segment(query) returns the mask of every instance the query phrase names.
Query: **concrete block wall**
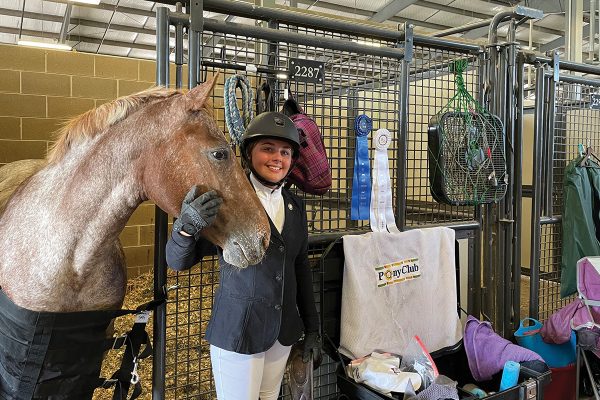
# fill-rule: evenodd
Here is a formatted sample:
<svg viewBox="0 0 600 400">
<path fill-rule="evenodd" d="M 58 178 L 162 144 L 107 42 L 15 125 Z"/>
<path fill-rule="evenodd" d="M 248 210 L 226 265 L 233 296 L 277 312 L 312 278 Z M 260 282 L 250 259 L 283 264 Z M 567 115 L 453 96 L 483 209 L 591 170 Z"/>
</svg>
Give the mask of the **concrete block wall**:
<svg viewBox="0 0 600 400">
<path fill-rule="evenodd" d="M 53 134 L 62 124 L 71 118 L 110 100 L 146 89 L 154 85 L 156 72 L 155 61 L 133 59 L 73 52 L 47 50 L 11 45 L 0 45 L 0 165 L 27 158 L 43 158 L 54 139 Z M 121 235 L 128 266 L 128 275 L 132 277 L 152 269 L 154 232 L 154 204 L 144 203 L 135 211 Z M 175 82 L 174 69 L 172 69 L 170 81 Z"/>
</svg>

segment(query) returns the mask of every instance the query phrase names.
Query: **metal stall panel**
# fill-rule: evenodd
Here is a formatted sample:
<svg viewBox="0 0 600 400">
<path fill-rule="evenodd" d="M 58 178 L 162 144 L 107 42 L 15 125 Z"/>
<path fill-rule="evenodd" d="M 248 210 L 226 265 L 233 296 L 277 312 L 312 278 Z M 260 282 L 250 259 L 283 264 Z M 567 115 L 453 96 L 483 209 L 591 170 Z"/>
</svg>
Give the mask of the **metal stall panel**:
<svg viewBox="0 0 600 400">
<path fill-rule="evenodd" d="M 332 172 L 332 187 L 324 196 L 315 196 L 296 191 L 306 201 L 309 224 L 309 232 L 313 235 L 369 230 L 369 221 L 350 221 L 350 206 L 353 171 L 355 139 L 354 120 L 358 115 L 365 114 L 373 120 L 373 130 L 369 136 L 369 149 L 372 157 L 374 150 L 372 138 L 378 128 L 388 129 L 393 136 L 388 152 L 392 188 L 396 187 L 396 164 L 398 156 L 398 118 L 399 86 L 397 82 L 400 76 L 401 60 L 387 57 L 283 43 L 279 43 L 277 64 L 280 70 L 287 71 L 292 69 L 291 62 L 293 58 L 315 60 L 324 63 L 324 83 L 320 84 L 291 81 L 289 87 L 303 107 L 305 112 L 312 117 L 321 129 Z M 286 25 L 280 25 L 280 30 L 290 30 L 309 36 L 327 37 L 350 43 L 357 43 L 375 48 L 396 48 L 396 43 L 367 38 Z M 279 109 L 288 84 L 280 79 L 276 91 Z M 392 189 L 392 204 L 395 205 L 395 194 Z"/>
<path fill-rule="evenodd" d="M 309 255 L 313 269 L 315 299 L 320 303 L 322 271 L 318 269 L 318 260 L 330 237 L 336 237 L 346 233 L 368 230 L 368 221 L 350 221 L 350 206 L 354 153 L 354 119 L 357 114 L 368 114 L 373 120 L 373 130 L 386 127 L 392 133 L 393 139 L 388 152 L 392 187 L 396 186 L 396 160 L 398 156 L 398 120 L 399 86 L 395 82 L 401 71 L 401 59 L 374 54 L 364 54 L 351 50 L 344 50 L 260 39 L 246 35 L 208 31 L 206 22 L 203 36 L 201 81 L 220 70 L 221 74 L 213 95 L 213 104 L 216 119 L 227 136 L 223 100 L 224 80 L 237 73 L 245 74 L 254 88 L 268 79 L 275 93 L 275 110 L 280 110 L 283 103 L 285 90 L 291 90 L 308 115 L 312 117 L 321 129 L 333 176 L 332 189 L 322 196 L 309 195 L 291 188 L 306 201 L 309 224 L 310 246 Z M 168 274 L 168 286 L 179 285 L 170 297 L 167 307 L 167 369 L 165 386 L 167 399 L 205 399 L 216 398 L 210 365 L 209 344 L 202 338 L 209 320 L 215 292 L 218 286 L 218 266 L 215 258 L 206 258 L 189 272 Z M 279 24 L 279 31 L 299 33 L 308 37 L 336 39 L 343 43 L 366 45 L 375 49 L 396 49 L 396 42 L 378 40 L 302 27 Z M 293 57 L 324 62 L 324 83 L 286 81 Z M 335 383 L 335 361 L 325 357 L 323 364 L 315 373 L 315 399 L 337 398 L 337 387 Z M 281 398 L 290 398 L 284 383 Z M 242 108 L 240 91 L 237 90 L 238 108 Z"/>
<path fill-rule="evenodd" d="M 599 76 L 588 75 L 584 78 L 561 75 L 555 91 L 553 85 L 546 85 L 546 89 L 554 92 L 554 108 L 550 100 L 545 112 L 554 114 L 554 124 L 544 131 L 544 141 L 552 150 L 551 171 L 544 171 L 544 175 L 551 174 L 551 193 L 546 194 L 551 197 L 551 210 L 546 210 L 540 221 L 540 246 L 538 294 L 532 293 L 533 308 L 537 311 L 540 320 L 545 320 L 553 313 L 572 300 L 574 296 L 560 299 L 560 268 L 562 252 L 562 238 L 561 219 L 564 209 L 564 171 L 569 162 L 579 155 L 579 145 L 591 146 L 596 150 L 600 144 L 600 110 L 591 108 L 593 95 L 598 97 L 600 82 L 593 79 Z M 544 96 L 551 100 L 552 93 L 547 92 Z M 542 120 L 550 117 L 543 115 Z M 543 195 L 539 192 L 533 195 Z"/>
<path fill-rule="evenodd" d="M 173 290 L 167 305 L 167 328 L 165 394 L 165 399 L 215 399 L 216 395 L 211 368 L 209 345 L 203 338 L 210 316 L 215 293 L 218 286 L 219 275 L 218 262 L 215 258 L 207 257 L 197 266 L 188 272 L 168 274 L 168 285 L 178 285 L 177 289 Z M 332 360 L 324 354 L 323 363 L 314 374 L 316 399 L 337 398 L 337 391 L 335 376 L 336 360 Z M 318 244 L 309 248 L 309 260 L 313 273 L 313 286 L 317 310 L 320 310 L 322 272 L 319 267 L 319 259 L 326 245 Z M 290 398 L 285 380 L 280 398 L 285 399 Z"/>
</svg>

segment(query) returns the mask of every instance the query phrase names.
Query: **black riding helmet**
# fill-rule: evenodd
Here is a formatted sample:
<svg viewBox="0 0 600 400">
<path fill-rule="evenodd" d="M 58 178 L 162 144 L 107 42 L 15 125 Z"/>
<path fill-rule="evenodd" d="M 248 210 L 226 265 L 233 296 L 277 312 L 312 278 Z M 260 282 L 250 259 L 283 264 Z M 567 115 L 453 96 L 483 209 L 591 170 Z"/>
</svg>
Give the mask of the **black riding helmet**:
<svg viewBox="0 0 600 400">
<path fill-rule="evenodd" d="M 281 186 L 284 182 L 294 166 L 294 164 L 299 155 L 300 144 L 298 131 L 295 125 L 289 117 L 282 113 L 276 112 L 263 112 L 251 121 L 241 139 L 240 148 L 242 159 L 246 167 L 264 184 Z M 252 166 L 250 159 L 251 144 L 255 141 L 264 138 L 272 138 L 285 141 L 290 143 L 293 149 L 292 160 L 288 173 L 280 182 L 271 182 L 267 181 L 256 172 Z"/>
</svg>

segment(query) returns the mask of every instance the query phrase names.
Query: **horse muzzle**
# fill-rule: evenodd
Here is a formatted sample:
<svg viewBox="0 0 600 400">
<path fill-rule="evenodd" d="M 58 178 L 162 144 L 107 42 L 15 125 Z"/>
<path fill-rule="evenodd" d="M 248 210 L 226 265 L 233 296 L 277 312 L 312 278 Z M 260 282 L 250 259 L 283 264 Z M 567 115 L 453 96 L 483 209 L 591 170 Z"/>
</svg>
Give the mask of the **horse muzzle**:
<svg viewBox="0 0 600 400">
<path fill-rule="evenodd" d="M 257 232 L 257 234 L 252 237 L 234 237 L 228 239 L 223 248 L 223 259 L 229 264 L 241 268 L 245 268 L 250 265 L 258 264 L 264 256 L 268 247 L 270 238 L 270 233 Z"/>
</svg>

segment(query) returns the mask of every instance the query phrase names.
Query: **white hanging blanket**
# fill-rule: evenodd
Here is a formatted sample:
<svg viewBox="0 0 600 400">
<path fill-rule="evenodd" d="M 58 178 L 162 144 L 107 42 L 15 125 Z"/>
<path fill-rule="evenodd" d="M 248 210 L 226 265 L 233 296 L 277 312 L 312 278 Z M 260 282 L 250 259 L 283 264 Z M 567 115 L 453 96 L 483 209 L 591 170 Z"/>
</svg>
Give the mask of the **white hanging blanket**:
<svg viewBox="0 0 600 400">
<path fill-rule="evenodd" d="M 376 350 L 401 354 L 412 337 L 418 335 L 429 352 L 455 345 L 462 337 L 462 328 L 457 312 L 457 301 L 455 259 L 455 232 L 449 228 L 437 228 L 418 229 L 397 233 L 373 232 L 362 235 L 348 235 L 343 237 L 345 260 L 342 294 L 340 352 L 351 358 L 362 357 Z"/>
</svg>

